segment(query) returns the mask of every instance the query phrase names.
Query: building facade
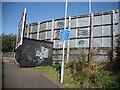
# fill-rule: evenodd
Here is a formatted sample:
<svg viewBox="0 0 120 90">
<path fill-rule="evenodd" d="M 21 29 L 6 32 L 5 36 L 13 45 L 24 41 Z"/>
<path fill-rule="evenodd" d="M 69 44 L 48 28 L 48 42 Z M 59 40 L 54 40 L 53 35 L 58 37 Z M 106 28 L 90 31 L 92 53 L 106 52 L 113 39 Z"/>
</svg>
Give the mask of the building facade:
<svg viewBox="0 0 120 90">
<path fill-rule="evenodd" d="M 73 60 L 77 60 L 82 57 L 80 55 L 84 53 L 84 55 L 87 62 L 90 58 L 90 54 L 92 53 L 92 57 L 91 61 L 94 62 L 102 61 L 106 61 L 111 60 L 109 59 L 113 57 L 112 56 L 110 57 L 109 53 L 112 49 L 112 53 L 113 55 L 113 51 L 116 46 L 117 35 L 120 34 L 119 27 L 119 10 L 113 10 L 111 11 L 96 13 L 92 13 L 84 15 L 72 16 L 67 17 L 67 24 L 66 28 L 70 30 L 70 40 L 68 41 L 66 41 L 65 50 L 65 60 L 68 61 Z M 31 23 L 26 25 L 26 27 L 24 33 L 24 37 L 41 40 L 49 41 L 53 42 L 53 60 L 56 61 L 61 61 L 62 59 L 62 41 L 60 41 L 60 30 L 63 29 L 64 29 L 64 18 L 59 18 L 61 19 L 55 19 L 47 21 Z"/>
</svg>

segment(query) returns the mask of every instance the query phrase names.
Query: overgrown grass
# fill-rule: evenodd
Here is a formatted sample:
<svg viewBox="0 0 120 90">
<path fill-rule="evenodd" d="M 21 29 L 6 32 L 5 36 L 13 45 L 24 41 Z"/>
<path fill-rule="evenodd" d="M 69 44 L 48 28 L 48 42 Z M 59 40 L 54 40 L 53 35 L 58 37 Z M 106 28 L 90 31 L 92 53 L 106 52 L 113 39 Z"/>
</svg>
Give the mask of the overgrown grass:
<svg viewBox="0 0 120 90">
<path fill-rule="evenodd" d="M 77 61 L 73 62 L 73 61 L 67 64 L 68 68 L 69 69 L 72 76 L 74 82 L 73 82 L 77 87 L 84 88 L 99 88 L 112 89 L 116 89 L 120 88 L 119 80 L 118 80 L 120 76 L 119 74 L 115 74 L 112 72 L 108 70 L 106 70 L 99 65 L 95 65 L 91 64 L 82 66 L 80 66 L 80 62 L 75 62 Z M 77 63 L 79 64 L 76 64 Z M 83 68 L 80 68 L 81 67 Z"/>
<path fill-rule="evenodd" d="M 38 66 L 40 67 L 35 67 L 34 69 L 40 72 L 45 76 L 47 77 L 55 83 L 59 85 L 60 87 L 65 88 L 75 88 L 76 87 L 74 83 L 73 82 L 72 77 L 71 79 L 70 73 L 68 69 L 65 69 L 64 74 L 64 83 L 62 84 L 61 85 L 59 77 L 59 73 L 60 72 L 56 71 L 56 68 L 52 66 Z"/>
<path fill-rule="evenodd" d="M 102 68 L 95 68 L 99 66 L 99 65 L 94 66 L 92 65 L 88 67 L 88 66 L 83 67 L 83 68 L 84 69 L 80 70 L 75 66 L 71 64 L 74 64 L 73 62 L 69 64 L 68 63 L 68 67 L 67 64 L 64 71 L 64 82 L 62 85 L 60 82 L 60 78 L 59 74 L 58 65 L 56 66 L 42 66 L 31 68 L 32 69 L 33 69 L 40 72 L 45 76 L 54 82 L 54 83 L 58 84 L 61 88 L 103 88 L 108 89 L 112 90 L 110 89 L 115 89 L 120 88 L 119 81 L 118 83 L 120 76 L 120 74 L 113 74 L 111 71 L 105 70 Z M 79 66 L 76 63 L 75 64 L 75 65 Z"/>
</svg>

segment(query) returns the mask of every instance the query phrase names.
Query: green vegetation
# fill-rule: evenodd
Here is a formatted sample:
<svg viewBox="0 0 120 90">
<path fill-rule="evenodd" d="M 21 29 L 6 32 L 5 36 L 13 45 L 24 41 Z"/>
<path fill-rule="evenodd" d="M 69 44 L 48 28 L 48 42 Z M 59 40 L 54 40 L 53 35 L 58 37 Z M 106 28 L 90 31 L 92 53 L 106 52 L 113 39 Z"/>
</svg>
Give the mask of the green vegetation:
<svg viewBox="0 0 120 90">
<path fill-rule="evenodd" d="M 50 79 L 57 84 L 63 88 L 100 88 L 111 89 L 115 89 L 120 88 L 120 84 L 119 84 L 118 80 L 120 76 L 120 74 L 115 74 L 111 72 L 98 67 L 96 67 L 100 65 L 94 65 L 86 66 L 82 69 L 84 70 L 81 70 L 78 72 L 77 73 L 75 68 L 73 72 L 72 70 L 72 73 L 70 68 L 72 67 L 66 67 L 64 73 L 64 84 L 61 84 L 60 81 L 60 74 L 58 70 L 57 71 L 58 65 L 55 66 L 48 66 L 44 67 L 44 66 L 35 67 L 34 69 L 41 72 L 42 74 Z"/>
<path fill-rule="evenodd" d="M 5 53 L 9 52 L 13 52 L 14 48 L 14 44 L 16 39 L 16 36 L 13 34 L 4 34 L 3 32 L 2 36 L 0 36 L 2 39 L 2 52 Z"/>
<path fill-rule="evenodd" d="M 114 56 L 112 60 L 110 62 L 94 63 L 86 63 L 84 50 L 80 50 L 83 52 L 79 55 L 79 59 L 78 60 L 70 61 L 69 63 L 65 63 L 64 80 L 64 84 L 60 84 L 60 78 L 61 66 L 62 65 L 58 64 L 54 66 L 42 67 L 42 66 L 34 68 L 34 69 L 39 71 L 45 75 L 47 77 L 59 85 L 64 88 L 102 88 L 110 90 L 113 89 L 111 90 L 115 89 L 115 90 L 120 88 L 120 35 L 117 41 L 117 46 L 115 52 L 115 57 L 112 53 L 111 55 L 111 50 L 109 53 L 109 57 L 110 55 Z M 97 48 L 95 51 L 92 52 L 95 52 L 91 54 L 93 54 L 97 52 Z"/>
<path fill-rule="evenodd" d="M 74 83 L 72 83 L 72 81 L 69 70 L 67 69 L 65 69 L 64 74 L 65 74 L 64 77 L 64 84 L 61 84 L 60 81 L 60 76 L 59 71 L 55 70 L 57 69 L 57 66 L 38 66 L 40 67 L 35 67 L 34 69 L 41 72 L 42 74 L 50 79 L 61 87 L 66 88 L 71 88 L 75 87 Z"/>
<path fill-rule="evenodd" d="M 64 88 L 97 88 L 112 89 L 116 89 L 120 88 L 120 73 L 119 69 L 120 63 L 116 60 L 120 57 L 119 52 L 115 52 L 117 53 L 117 55 L 116 59 L 112 61 L 112 65 L 111 62 L 105 63 L 106 62 L 100 63 L 91 63 L 87 64 L 85 61 L 85 58 L 84 51 L 81 56 L 82 57 L 78 59 L 80 60 L 74 61 L 76 60 L 72 61 L 68 62 L 70 63 L 65 63 L 64 80 L 64 84 L 60 84 L 60 76 L 61 66 L 62 65 L 58 64 L 54 66 L 42 67 L 42 66 L 34 68 L 44 74 L 46 76 L 53 81 L 59 85 Z M 117 69 L 114 70 L 114 69 L 117 65 Z"/>
</svg>

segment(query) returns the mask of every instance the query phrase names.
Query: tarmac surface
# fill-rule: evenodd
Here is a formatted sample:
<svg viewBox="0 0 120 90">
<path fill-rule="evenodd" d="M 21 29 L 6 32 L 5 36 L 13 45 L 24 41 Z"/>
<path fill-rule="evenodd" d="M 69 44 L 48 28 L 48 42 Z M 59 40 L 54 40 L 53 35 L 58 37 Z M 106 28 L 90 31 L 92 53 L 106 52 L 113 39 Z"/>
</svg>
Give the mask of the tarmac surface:
<svg viewBox="0 0 120 90">
<path fill-rule="evenodd" d="M 13 61 L 14 60 L 2 60 L 4 61 L 3 70 L 3 89 L 8 88 L 60 88 L 59 86 L 54 83 L 46 77 L 44 76 L 39 72 L 33 70 L 23 69 L 22 69 L 18 67 L 17 66 Z"/>
</svg>

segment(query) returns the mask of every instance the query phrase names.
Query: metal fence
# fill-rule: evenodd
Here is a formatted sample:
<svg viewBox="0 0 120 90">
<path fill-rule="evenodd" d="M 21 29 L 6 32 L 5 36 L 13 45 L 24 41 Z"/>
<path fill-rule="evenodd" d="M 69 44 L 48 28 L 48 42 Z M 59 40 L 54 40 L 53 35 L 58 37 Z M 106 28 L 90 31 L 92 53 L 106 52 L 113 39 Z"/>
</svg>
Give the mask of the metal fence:
<svg viewBox="0 0 120 90">
<path fill-rule="evenodd" d="M 86 62 L 88 60 L 89 56 L 89 54 L 93 52 L 93 56 L 92 61 L 96 62 L 105 61 L 109 60 L 109 53 L 111 50 L 111 48 L 114 49 L 116 45 L 116 38 L 117 40 L 116 34 L 117 36 L 120 32 L 118 28 L 118 23 L 119 21 L 118 16 L 119 18 L 119 14 L 118 10 L 114 10 L 110 11 L 97 13 L 93 13 L 84 15 L 72 16 L 67 17 L 67 24 L 66 28 L 70 30 L 70 40 L 66 42 L 65 49 L 65 60 L 69 61 L 70 60 L 78 60 L 81 53 L 82 54 L 84 52 L 86 58 Z M 60 29 L 64 29 L 64 18 L 59 18 L 61 19 L 56 19 L 47 21 L 31 23 L 32 24 L 27 24 L 26 27 L 24 34 L 24 37 L 36 39 L 41 40 L 45 40 L 54 42 L 53 49 L 53 60 L 61 60 L 62 56 L 62 43 L 60 40 Z M 84 49 L 81 49 L 82 48 Z"/>
</svg>

